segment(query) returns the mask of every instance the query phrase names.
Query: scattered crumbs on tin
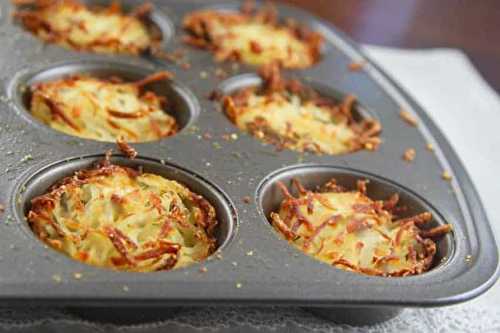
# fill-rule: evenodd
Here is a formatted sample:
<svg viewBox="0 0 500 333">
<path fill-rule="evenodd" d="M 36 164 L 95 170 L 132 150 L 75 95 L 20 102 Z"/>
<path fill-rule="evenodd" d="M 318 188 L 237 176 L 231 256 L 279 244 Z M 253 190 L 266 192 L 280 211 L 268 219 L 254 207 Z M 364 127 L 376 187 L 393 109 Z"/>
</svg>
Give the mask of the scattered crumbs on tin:
<svg viewBox="0 0 500 333">
<path fill-rule="evenodd" d="M 227 76 L 228 75 L 226 71 L 225 71 L 221 68 L 216 68 L 214 73 L 217 78 L 222 79 L 226 78 Z"/>
<path fill-rule="evenodd" d="M 200 74 L 200 78 L 205 79 L 208 77 L 208 72 L 205 71 L 201 71 Z"/>
<path fill-rule="evenodd" d="M 427 143 L 426 148 L 427 150 L 432 152 L 433 150 L 434 152 L 434 147 L 431 143 Z"/>
<path fill-rule="evenodd" d="M 212 137 L 213 137 L 211 133 L 207 132 L 206 131 L 203 135 L 203 138 L 206 140 L 212 139 Z"/>
<path fill-rule="evenodd" d="M 231 155 L 234 156 L 234 157 L 239 159 L 242 158 L 242 154 L 239 152 L 231 152 Z"/>
<path fill-rule="evenodd" d="M 242 283 L 238 283 L 240 282 L 236 283 L 236 287 L 237 289 L 241 289 L 242 287 Z"/>
<path fill-rule="evenodd" d="M 249 196 L 245 196 L 244 198 L 243 196 L 243 201 L 245 204 L 249 204 L 251 201 L 251 197 Z"/>
<path fill-rule="evenodd" d="M 211 163 L 209 162 L 207 162 L 205 163 L 206 167 L 210 167 L 211 165 Z"/>
<path fill-rule="evenodd" d="M 186 132 L 190 134 L 194 134 L 198 132 L 199 130 L 199 128 L 197 126 L 193 125 L 189 127 L 188 127 L 186 131 Z"/>
<path fill-rule="evenodd" d="M 201 273 L 206 273 L 208 272 L 208 268 L 205 266 L 204 266 L 200 268 L 199 271 Z"/>
<path fill-rule="evenodd" d="M 260 152 L 266 155 L 275 156 L 275 157 L 279 156 L 279 153 L 275 151 L 271 151 L 261 150 Z"/>
<path fill-rule="evenodd" d="M 125 292 L 129 292 L 130 289 L 129 288 L 127 285 L 123 285 L 122 290 Z"/>
<path fill-rule="evenodd" d="M 366 61 L 364 60 L 360 60 L 362 61 L 356 61 L 352 62 L 348 65 L 348 69 L 353 72 L 356 72 L 362 70 L 366 64 Z"/>
<path fill-rule="evenodd" d="M 9 215 L 6 217 L 5 224 L 9 225 L 9 224 L 14 222 L 14 218 L 10 215 Z"/>
<path fill-rule="evenodd" d="M 78 272 L 75 272 L 73 275 L 73 276 L 76 280 L 80 280 L 83 276 L 83 274 Z"/>
<path fill-rule="evenodd" d="M 4 154 L 7 155 L 12 155 L 13 153 L 13 151 L 8 151 Z"/>
<path fill-rule="evenodd" d="M 212 146 L 216 149 L 220 149 L 223 147 L 217 142 L 213 142 Z"/>
<path fill-rule="evenodd" d="M 401 119 L 411 126 L 417 126 L 418 122 L 416 118 L 409 112 L 405 110 L 401 110 L 399 116 L 400 114 Z"/>
<path fill-rule="evenodd" d="M 443 171 L 442 175 L 442 179 L 447 181 L 451 181 L 452 177 L 450 173 L 447 171 Z"/>
<path fill-rule="evenodd" d="M 234 260 L 231 264 L 235 267 L 239 266 L 237 265 L 239 264 L 235 261 Z"/>
<path fill-rule="evenodd" d="M 223 255 L 221 253 L 217 253 L 215 256 L 218 260 L 222 260 L 223 259 Z"/>
<path fill-rule="evenodd" d="M 28 161 L 33 160 L 33 156 L 30 154 L 28 154 L 24 156 L 20 161 L 20 163 L 23 163 Z"/>
<path fill-rule="evenodd" d="M 185 63 L 182 63 L 179 65 L 182 69 L 187 70 L 189 70 L 191 68 L 191 64 L 187 62 L 183 62 Z"/>
<path fill-rule="evenodd" d="M 416 157 L 416 153 L 415 149 L 411 148 L 407 148 L 409 149 L 406 149 L 403 155 L 403 159 L 408 162 L 412 162 L 415 158 Z"/>
<path fill-rule="evenodd" d="M 370 142 L 368 142 L 364 144 L 364 148 L 369 151 L 374 151 L 376 150 L 376 146 L 372 143 Z M 317 154 L 320 155 L 322 154 Z"/>
<path fill-rule="evenodd" d="M 234 141 L 235 141 L 239 138 L 238 137 L 237 133 L 232 133 L 231 135 L 230 133 L 230 138 Z"/>
<path fill-rule="evenodd" d="M 252 249 L 251 251 L 249 251 L 245 254 L 248 256 L 253 256 L 254 253 Z"/>
<path fill-rule="evenodd" d="M 56 274 L 52 275 L 52 280 L 57 283 L 61 283 L 62 282 L 62 278 L 59 274 Z"/>
</svg>

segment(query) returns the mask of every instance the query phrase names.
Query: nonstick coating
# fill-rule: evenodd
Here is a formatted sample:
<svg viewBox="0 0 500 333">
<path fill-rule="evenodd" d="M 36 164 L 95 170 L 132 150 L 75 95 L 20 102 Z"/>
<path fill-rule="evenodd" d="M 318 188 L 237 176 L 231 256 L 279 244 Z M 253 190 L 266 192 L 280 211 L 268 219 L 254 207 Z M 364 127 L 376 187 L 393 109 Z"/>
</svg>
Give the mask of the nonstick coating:
<svg viewBox="0 0 500 333">
<path fill-rule="evenodd" d="M 230 1 L 155 1 L 155 15 L 161 18 L 165 36 L 170 36 L 165 44 L 166 50 L 185 49 L 191 67 L 188 71 L 174 64 L 151 57 L 109 56 L 75 52 L 52 45 L 45 45 L 8 18 L 13 9 L 8 1 L 1 1 L 0 34 L 0 78 L 2 85 L 0 104 L 0 202 L 6 206 L 0 226 L 0 299 L 9 304 L 35 303 L 62 306 L 158 306 L 224 304 L 247 305 L 281 305 L 319 307 L 360 307 L 380 310 L 380 320 L 398 312 L 396 307 L 445 305 L 467 300 L 487 290 L 497 278 L 498 254 L 485 213 L 471 182 L 457 156 L 424 111 L 362 54 L 348 38 L 332 26 L 298 9 L 278 5 L 281 17 L 293 17 L 322 32 L 326 38 L 322 60 L 312 68 L 299 71 L 286 71 L 287 75 L 311 82 L 333 97 L 352 92 L 360 99 L 360 114 L 374 116 L 383 124 L 382 145 L 377 152 L 362 151 L 338 156 L 322 156 L 277 150 L 240 131 L 222 114 L 219 105 L 206 97 L 215 89 L 245 85 L 255 68 L 227 63 L 214 63 L 210 53 L 182 45 L 181 19 L 187 12 L 207 6 L 229 9 L 238 8 L 238 3 Z M 105 75 L 117 73 L 130 78 L 164 69 L 175 73 L 175 81 L 155 88 L 177 102 L 174 114 L 184 128 L 175 136 L 158 141 L 133 145 L 141 157 L 134 164 L 146 163 L 151 170 L 180 170 L 195 188 L 205 192 L 223 217 L 219 232 L 220 254 L 202 263 L 173 271 L 143 274 L 111 271 L 78 263 L 48 248 L 33 236 L 23 216 L 32 196 L 48 188 L 49 181 L 63 176 L 78 166 L 89 164 L 115 145 L 67 136 L 38 123 L 25 111 L 26 85 L 32 82 L 81 69 Z M 436 222 L 453 224 L 453 233 L 439 242 L 438 262 L 432 270 L 422 275 L 400 278 L 385 278 L 361 275 L 333 268 L 304 255 L 283 241 L 268 223 L 266 214 L 277 201 L 270 196 L 272 177 L 287 177 L 292 173 L 315 184 L 326 177 L 338 175 L 345 181 L 367 177 L 373 180 L 369 188 L 381 196 L 398 192 L 415 209 L 429 209 L 436 213 Z M 399 118 L 401 108 L 418 117 L 418 127 L 411 127 Z M 401 156 L 408 147 L 416 149 L 416 159 L 411 163 L 405 162 Z M 348 69 L 350 62 L 367 61 L 362 71 L 353 72 Z M 452 174 L 452 181 L 442 180 L 443 170 Z M 228 74 L 224 80 L 215 75 L 217 68 Z M 74 273 L 81 273 L 81 279 L 74 279 Z M 434 147 L 433 152 L 426 148 L 429 143 Z M 122 158 L 116 158 L 121 163 L 128 163 Z M 129 6 L 135 1 L 123 1 Z"/>
</svg>

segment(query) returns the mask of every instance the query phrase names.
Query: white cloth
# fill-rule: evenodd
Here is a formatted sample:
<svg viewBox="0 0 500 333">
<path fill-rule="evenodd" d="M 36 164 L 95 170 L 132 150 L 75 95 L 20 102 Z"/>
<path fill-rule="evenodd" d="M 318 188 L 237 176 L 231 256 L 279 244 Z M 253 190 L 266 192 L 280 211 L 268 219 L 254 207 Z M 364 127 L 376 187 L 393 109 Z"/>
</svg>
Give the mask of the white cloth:
<svg viewBox="0 0 500 333">
<path fill-rule="evenodd" d="M 496 127 L 500 122 L 500 98 L 484 81 L 462 52 L 448 49 L 422 50 L 405 50 L 366 46 L 365 51 L 421 104 L 447 137 L 465 165 L 480 195 L 494 229 L 500 236 L 500 206 L 496 201 L 500 196 L 500 182 L 496 173 L 500 164 L 500 134 Z M 203 331 L 228 332 L 301 332 L 307 331 L 324 332 L 500 332 L 500 282 L 489 291 L 475 300 L 462 304 L 443 308 L 429 309 L 408 309 L 396 318 L 382 324 L 359 328 L 335 325 L 299 309 L 214 308 L 190 309 L 167 321 L 131 327 L 121 327 L 84 322 L 69 314 L 57 310 L 33 308 L 22 310 L 0 309 L 0 328 L 11 327 L 12 331 L 83 332 L 109 332 L 116 331 L 137 332 L 199 332 Z"/>
</svg>

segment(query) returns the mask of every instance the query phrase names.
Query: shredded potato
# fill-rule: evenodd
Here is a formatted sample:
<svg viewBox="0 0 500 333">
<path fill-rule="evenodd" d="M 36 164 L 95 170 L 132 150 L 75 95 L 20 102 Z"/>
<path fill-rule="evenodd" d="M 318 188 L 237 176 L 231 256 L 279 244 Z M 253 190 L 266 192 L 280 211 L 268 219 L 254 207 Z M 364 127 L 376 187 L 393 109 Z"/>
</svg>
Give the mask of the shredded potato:
<svg viewBox="0 0 500 333">
<path fill-rule="evenodd" d="M 253 65 L 259 65 L 268 64 L 274 61 L 278 61 L 286 68 L 306 68 L 311 66 L 319 60 L 323 38 L 319 33 L 311 31 L 291 20 L 283 24 L 278 22 L 275 10 L 271 5 L 256 12 L 250 8 L 246 8 L 239 12 L 225 12 L 210 10 L 203 10 L 192 13 L 185 17 L 183 22 L 184 28 L 188 33 L 185 40 L 188 44 L 213 51 L 217 60 L 225 60 L 230 59 Z"/>
<path fill-rule="evenodd" d="M 337 185 L 334 179 L 325 185 L 322 192 L 307 191 L 295 180 L 299 193 L 299 197 L 293 197 L 283 183 L 278 183 L 285 197 L 278 212 L 272 212 L 270 217 L 273 225 L 291 244 L 305 253 L 321 261 L 341 269 L 370 275 L 385 276 L 403 276 L 420 274 L 431 268 L 436 252 L 436 244 L 433 239 L 443 236 L 451 230 L 451 224 L 442 225 L 426 231 L 421 227 L 432 220 L 432 213 L 426 212 L 403 219 L 394 219 L 399 198 L 396 194 L 386 201 L 375 201 L 369 198 L 366 193 L 367 181 L 358 181 L 358 190 L 349 190 Z"/>
<path fill-rule="evenodd" d="M 76 260 L 92 265 L 127 271 L 147 272 L 179 268 L 207 258 L 215 249 L 214 229 L 217 224 L 214 208 L 202 197 L 192 192 L 182 184 L 151 173 L 140 173 L 132 169 L 115 165 L 105 160 L 93 169 L 78 171 L 72 176 L 62 180 L 51 188 L 48 193 L 34 198 L 28 216 L 28 220 L 34 233 L 46 244 Z"/>
<path fill-rule="evenodd" d="M 356 98 L 350 94 L 340 103 L 322 96 L 313 90 L 302 85 L 299 81 L 282 79 L 276 63 L 262 67 L 260 75 L 264 82 L 262 86 L 245 88 L 223 98 L 223 107 L 226 114 L 232 122 L 242 130 L 247 131 L 262 141 L 276 145 L 280 149 L 285 148 L 301 152 L 308 151 L 320 154 L 342 154 L 362 149 L 375 150 L 381 142 L 378 136 L 381 130 L 380 123 L 372 119 L 365 119 L 357 120 L 353 113 L 352 108 Z"/>
<path fill-rule="evenodd" d="M 31 87 L 32 93 L 30 109 L 31 114 L 43 123 L 54 129 L 74 136 L 101 141 L 114 142 L 119 138 L 128 142 L 143 142 L 156 140 L 176 134 L 178 130 L 178 125 L 175 119 L 163 110 L 166 100 L 152 92 L 144 89 L 145 85 L 156 81 L 171 78 L 170 72 L 159 72 L 136 82 L 122 82 L 118 77 L 110 80 L 81 75 L 73 76 L 53 81 L 39 83 Z"/>
<path fill-rule="evenodd" d="M 126 15 L 116 1 L 108 7 L 90 8 L 77 0 L 39 0 L 21 1 L 17 0 L 19 4 L 30 4 L 34 7 L 27 9 L 21 9 L 15 12 L 14 16 L 21 21 L 24 27 L 45 42 L 57 44 L 64 47 L 79 51 L 87 51 L 99 53 L 126 53 L 136 55 L 156 48 L 161 40 L 161 34 L 145 23 L 144 19 L 149 13 L 152 7 L 149 3 L 144 4 Z"/>
</svg>

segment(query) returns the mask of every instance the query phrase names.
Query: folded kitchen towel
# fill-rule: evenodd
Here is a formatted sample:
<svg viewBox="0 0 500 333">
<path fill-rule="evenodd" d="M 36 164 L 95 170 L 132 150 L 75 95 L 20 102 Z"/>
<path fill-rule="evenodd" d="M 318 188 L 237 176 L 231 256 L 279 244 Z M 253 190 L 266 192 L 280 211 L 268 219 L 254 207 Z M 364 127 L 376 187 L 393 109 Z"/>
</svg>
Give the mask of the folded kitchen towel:
<svg viewBox="0 0 500 333">
<path fill-rule="evenodd" d="M 496 233 L 500 236 L 500 205 L 496 202 L 500 196 L 500 182 L 497 174 L 500 163 L 500 132 L 496 127 L 500 124 L 500 98 L 485 82 L 461 51 L 448 49 L 418 50 L 404 50 L 365 46 L 364 51 L 404 88 L 423 107 L 449 140 L 463 162 L 477 188 Z M 353 327 L 335 324 L 318 318 L 301 309 L 289 308 L 190 308 L 182 311 L 172 319 L 133 326 L 121 326 L 88 322 L 61 310 L 45 308 L 0 308 L 0 328 L 12 332 L 192 332 L 403 332 L 500 332 L 500 284 L 498 283 L 485 294 L 472 301 L 463 304 L 441 308 L 427 309 L 407 309 L 399 316 L 387 322 L 368 327 Z"/>
</svg>

